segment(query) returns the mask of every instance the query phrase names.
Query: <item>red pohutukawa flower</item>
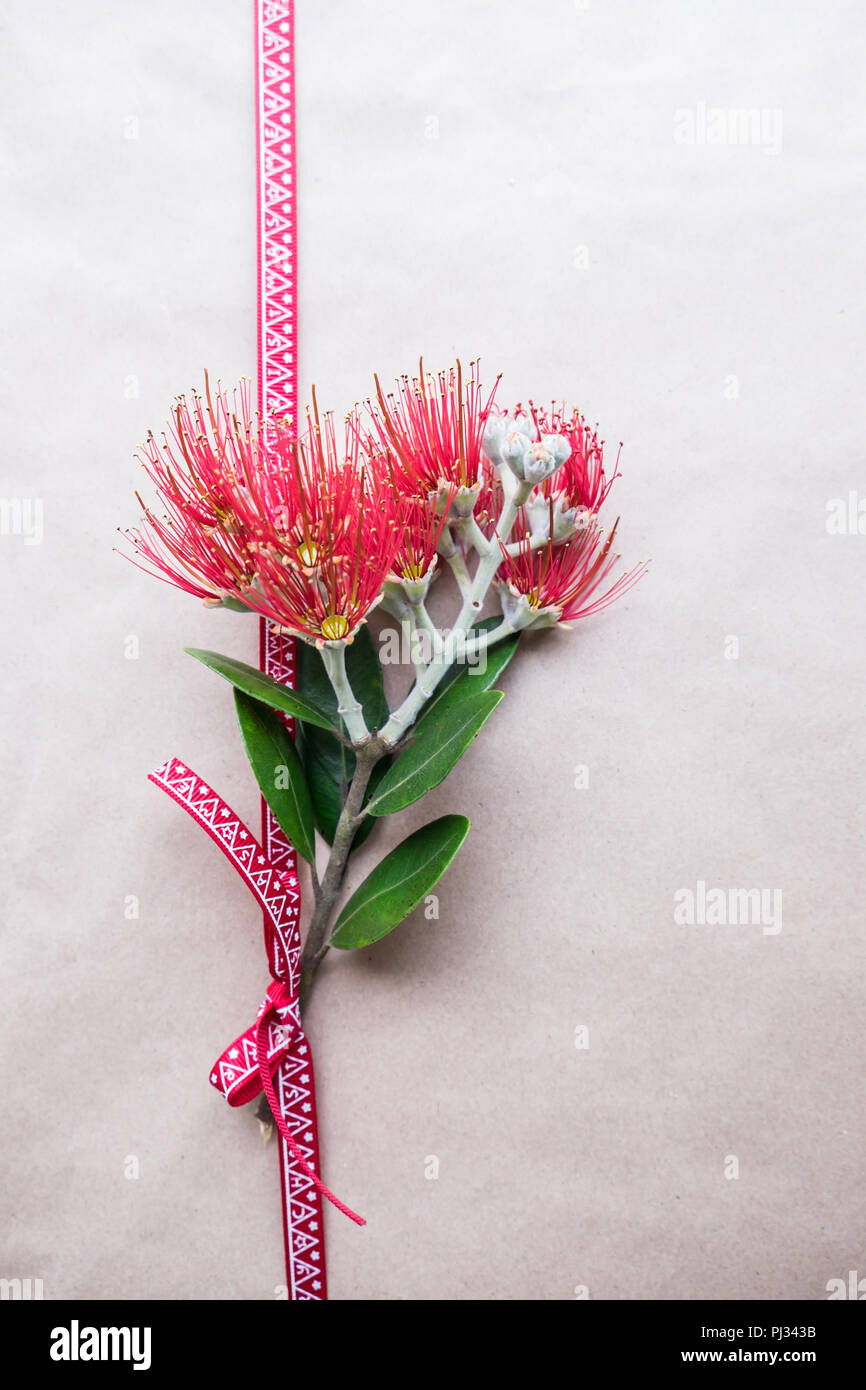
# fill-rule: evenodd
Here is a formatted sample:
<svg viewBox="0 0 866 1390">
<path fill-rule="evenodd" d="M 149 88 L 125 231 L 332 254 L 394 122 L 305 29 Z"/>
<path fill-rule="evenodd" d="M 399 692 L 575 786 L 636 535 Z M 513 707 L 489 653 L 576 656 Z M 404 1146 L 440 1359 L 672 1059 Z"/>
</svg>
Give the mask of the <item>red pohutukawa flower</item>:
<svg viewBox="0 0 866 1390">
<path fill-rule="evenodd" d="M 248 520 L 255 531 L 256 581 L 245 597 L 245 603 L 284 630 L 317 642 L 350 641 L 379 599 L 403 533 L 400 505 L 384 473 L 359 454 L 356 435 L 350 431 L 348 453 L 338 448 L 330 415 L 321 426 L 317 410 L 306 435 L 297 442 L 280 433 L 271 445 L 262 506 Z"/>
<path fill-rule="evenodd" d="M 247 381 L 230 396 L 205 381 L 205 396 L 178 397 L 161 444 L 151 432 L 140 457 L 160 497 L 162 510 L 146 508 L 140 529 L 126 533 L 138 565 L 209 603 L 235 604 L 263 615 L 280 629 L 319 644 L 350 642 L 388 586 L 398 583 L 419 602 L 435 570 L 444 526 L 457 520 L 460 545 L 479 552 L 479 576 L 490 584 L 490 542 L 503 554 L 498 586 L 506 616 L 517 626 L 544 625 L 597 612 L 631 587 L 646 569 L 642 565 L 604 588 L 618 557 L 611 554 L 616 525 L 604 542 L 595 518 L 617 474 L 605 475 L 602 442 L 577 411 L 517 407 L 508 417 L 482 396 L 475 361 L 465 383 L 460 363 L 445 372 L 402 378 L 398 396 L 386 397 L 378 385 L 378 405 L 370 406 L 375 429 L 363 428 L 357 410 L 346 421 L 345 438 L 337 441 L 332 414 L 320 417 L 315 393 L 305 432 L 296 438 L 286 420 L 254 416 Z M 520 511 L 505 503 L 522 487 Z M 527 492 L 533 474 L 540 480 Z"/>
<path fill-rule="evenodd" d="M 443 529 L 447 520 L 450 503 L 456 489 L 453 485 L 446 493 L 438 508 L 416 498 L 404 498 L 400 508 L 401 534 L 392 565 L 392 578 L 418 584 L 437 564 L 437 549 Z"/>
<path fill-rule="evenodd" d="M 161 515 L 146 507 L 141 530 L 126 533 L 141 567 L 209 602 L 236 602 L 271 620 L 277 627 L 317 642 L 350 640 L 379 598 L 403 532 L 400 504 L 385 469 L 360 454 L 357 430 L 347 430 L 346 447 L 338 448 L 331 415 L 321 423 L 316 403 L 304 437 L 294 440 L 285 423 L 271 419 L 266 427 L 250 414 L 248 388 L 242 387 L 238 398 L 207 392 L 207 405 L 194 393 L 191 406 L 179 398 L 170 435 L 160 446 L 151 434 L 144 447 L 142 461 L 167 510 Z"/>
<path fill-rule="evenodd" d="M 220 389 L 212 394 L 206 373 L 206 398 L 194 392 L 189 403 L 184 395 L 176 399 L 168 432 L 161 441 L 150 431 L 138 457 L 157 490 L 165 511 L 159 515 L 138 498 L 144 512 L 141 530 L 124 532 L 141 568 L 206 601 L 215 603 L 230 598 L 253 580 L 254 562 L 248 547 L 249 538 L 238 517 L 238 502 L 262 466 L 259 422 L 251 413 L 249 383 L 245 380 L 230 397 Z"/>
<path fill-rule="evenodd" d="M 600 595 L 599 591 L 618 562 L 620 555 L 611 553 L 619 518 L 606 538 L 597 527 L 586 529 L 564 544 L 548 542 L 540 548 L 534 547 L 528 534 L 524 534 L 512 556 L 503 544 L 503 563 L 499 573 L 499 588 L 503 611 L 517 627 L 548 626 L 589 616 L 608 606 L 636 584 L 648 567 L 643 563 L 624 574 Z"/>
<path fill-rule="evenodd" d="M 481 445 L 483 430 L 499 378 L 485 400 L 478 376 L 478 361 L 470 363 L 469 379 L 464 381 L 461 364 L 436 374 L 424 373 L 422 360 L 417 377 L 403 376 L 398 383 L 398 393 L 385 394 L 376 376 L 377 402 L 370 402 L 370 412 L 379 440 L 396 457 L 395 478 L 402 492 L 424 499 L 444 488 L 476 488 L 479 482 L 482 453 Z"/>
</svg>

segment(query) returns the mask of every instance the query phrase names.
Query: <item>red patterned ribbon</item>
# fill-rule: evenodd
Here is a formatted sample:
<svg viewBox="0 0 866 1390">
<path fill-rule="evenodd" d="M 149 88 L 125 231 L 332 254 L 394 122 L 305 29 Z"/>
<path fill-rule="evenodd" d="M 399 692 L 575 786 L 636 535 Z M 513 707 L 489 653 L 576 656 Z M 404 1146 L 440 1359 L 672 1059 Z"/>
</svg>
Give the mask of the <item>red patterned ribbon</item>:
<svg viewBox="0 0 866 1390">
<path fill-rule="evenodd" d="M 296 326 L 297 288 L 294 0 L 255 0 L 257 211 L 257 325 L 259 408 L 264 418 L 271 413 L 298 421 L 297 331 Z M 288 1293 L 290 1298 L 326 1297 L 324 1238 L 320 1191 L 305 1184 L 293 1151 L 280 1133 L 280 1162 Z M 269 676 L 293 688 L 295 681 L 295 639 L 274 633 L 265 619 L 260 622 L 260 666 Z M 262 804 L 262 836 L 266 856 L 275 866 L 297 877 L 296 854 L 263 799 Z M 313 1293 L 296 1293 L 295 1261 L 299 1258 L 304 1269 L 309 1262 L 307 1242 L 311 1230 L 318 1236 L 315 1262 L 321 1273 L 320 1288 Z M 286 1115 L 293 1102 L 294 1083 L 282 1066 L 275 1075 L 276 1114 Z M 308 1067 L 300 1069 L 309 1090 L 309 1128 L 313 1150 L 318 1149 L 312 1060 L 305 1044 Z M 308 1201 L 316 1208 L 312 1224 L 304 1217 Z M 294 1197 L 299 1186 L 305 1197 L 299 1207 Z M 293 983 L 296 992 L 299 975 L 296 961 Z"/>
<path fill-rule="evenodd" d="M 294 77 L 294 0 L 256 0 L 256 47 L 258 288 L 258 355 L 259 401 L 261 411 L 291 416 L 297 422 L 296 289 L 297 250 L 296 233 L 296 171 Z"/>
<path fill-rule="evenodd" d="M 365 1222 L 331 1193 L 319 1177 L 313 1062 L 300 1020 L 298 990 L 301 941 L 299 932 L 300 890 L 296 872 L 275 865 L 236 814 L 211 787 L 177 759 L 171 759 L 149 778 L 169 794 L 210 836 L 233 865 L 264 909 L 265 942 L 273 978 L 254 1023 L 225 1049 L 212 1069 L 210 1081 L 232 1106 L 243 1105 L 265 1089 L 280 1132 L 288 1298 L 295 1300 L 324 1300 L 327 1296 L 321 1205 L 323 1195 L 359 1225 Z"/>
<path fill-rule="evenodd" d="M 263 908 L 265 944 L 272 980 L 254 1023 L 224 1051 L 213 1067 L 210 1080 L 232 1106 L 244 1104 L 265 1089 L 280 1132 L 280 1167 L 288 1299 L 299 1301 L 327 1299 L 322 1200 L 324 1195 L 360 1225 L 365 1223 L 326 1188 L 320 1180 L 313 1064 L 310 1049 L 301 1026 L 298 997 L 301 946 L 299 929 L 300 897 L 295 851 L 263 800 L 261 846 L 227 804 L 206 783 L 173 758 L 150 777 L 202 826 L 233 864 Z M 295 153 L 294 116 L 294 0 L 255 0 L 256 32 L 258 339 L 259 408 L 263 417 L 273 413 L 297 421 Z M 260 625 L 260 666 L 271 678 L 294 687 L 295 651 L 293 639 L 272 633 L 264 620 Z"/>
</svg>

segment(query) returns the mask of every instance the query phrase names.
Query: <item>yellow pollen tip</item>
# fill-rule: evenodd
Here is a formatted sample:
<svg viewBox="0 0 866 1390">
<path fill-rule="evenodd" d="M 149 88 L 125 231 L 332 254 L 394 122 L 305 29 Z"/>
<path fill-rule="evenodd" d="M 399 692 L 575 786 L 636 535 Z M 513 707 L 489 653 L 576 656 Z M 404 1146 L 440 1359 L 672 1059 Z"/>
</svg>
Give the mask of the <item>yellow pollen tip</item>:
<svg viewBox="0 0 866 1390">
<path fill-rule="evenodd" d="M 348 632 L 349 626 L 347 618 L 341 614 L 332 614 L 325 618 L 321 625 L 322 634 L 328 641 L 335 641 L 344 638 Z"/>
</svg>

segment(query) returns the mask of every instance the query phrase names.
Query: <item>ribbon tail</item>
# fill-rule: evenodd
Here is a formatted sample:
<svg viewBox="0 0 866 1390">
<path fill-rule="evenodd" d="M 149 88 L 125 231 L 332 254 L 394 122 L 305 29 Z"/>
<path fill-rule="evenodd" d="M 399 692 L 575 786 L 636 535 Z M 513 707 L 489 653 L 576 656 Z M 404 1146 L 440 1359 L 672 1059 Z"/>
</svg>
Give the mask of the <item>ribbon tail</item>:
<svg viewBox="0 0 866 1390">
<path fill-rule="evenodd" d="M 306 1175 L 320 1194 L 332 1203 L 334 1207 L 361 1227 L 366 1224 L 365 1219 L 353 1211 L 330 1191 L 317 1174 L 308 1164 L 300 1147 L 288 1127 L 283 1114 L 283 1107 L 277 1095 L 269 1069 L 267 1051 L 267 1038 L 268 1016 L 263 1012 L 256 1027 L 256 1053 L 262 1087 L 271 1107 L 275 1122 L 285 1143 L 288 1147 L 298 1168 Z"/>
</svg>

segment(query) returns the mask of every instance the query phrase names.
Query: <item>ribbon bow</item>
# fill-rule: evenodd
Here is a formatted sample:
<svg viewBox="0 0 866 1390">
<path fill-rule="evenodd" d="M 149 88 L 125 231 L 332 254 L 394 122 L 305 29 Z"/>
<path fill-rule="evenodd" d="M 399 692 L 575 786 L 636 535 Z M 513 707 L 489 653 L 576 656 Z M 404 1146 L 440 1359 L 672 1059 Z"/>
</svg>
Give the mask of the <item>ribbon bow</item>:
<svg viewBox="0 0 866 1390">
<path fill-rule="evenodd" d="M 210 1076 L 211 1084 L 221 1093 L 231 1106 L 237 1107 L 248 1103 L 264 1090 L 263 1074 L 273 1085 L 273 1078 L 287 1054 L 297 1031 L 297 1013 L 290 989 L 281 981 L 273 981 L 269 986 L 254 1023 L 225 1049 L 216 1062 Z M 262 1026 L 261 1042 L 257 1039 L 260 1022 Z"/>
<path fill-rule="evenodd" d="M 300 1168 L 323 1196 L 358 1225 L 366 1225 L 365 1219 L 355 1213 L 332 1193 L 307 1163 L 302 1150 L 287 1126 L 274 1084 L 274 1074 L 285 1068 L 295 1042 L 300 1038 L 297 1054 L 301 1066 L 307 1065 L 309 1047 L 300 1028 L 297 992 L 292 992 L 283 981 L 275 981 L 269 986 L 254 1023 L 220 1055 L 209 1080 L 233 1107 L 244 1104 L 264 1090 L 277 1126 Z M 301 1112 L 310 1113 L 310 1102 L 301 1102 Z M 308 1144 L 314 1139 L 312 1133 L 305 1133 L 304 1138 Z M 301 1082 L 309 1081 L 309 1076 L 301 1076 Z"/>
</svg>

